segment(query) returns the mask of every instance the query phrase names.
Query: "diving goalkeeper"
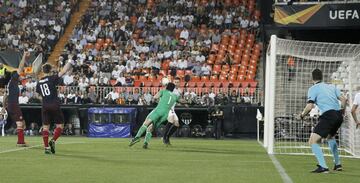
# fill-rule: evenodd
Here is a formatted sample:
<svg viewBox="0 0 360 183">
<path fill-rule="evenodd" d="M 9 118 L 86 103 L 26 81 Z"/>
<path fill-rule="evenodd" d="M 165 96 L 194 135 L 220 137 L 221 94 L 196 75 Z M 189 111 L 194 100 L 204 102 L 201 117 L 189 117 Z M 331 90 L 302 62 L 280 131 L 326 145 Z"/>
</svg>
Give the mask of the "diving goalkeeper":
<svg viewBox="0 0 360 183">
<path fill-rule="evenodd" d="M 138 131 L 136 135 L 131 141 L 129 145 L 129 146 L 133 146 L 135 144 L 140 141 L 140 137 L 146 132 L 144 143 L 144 148 L 146 149 L 150 140 L 152 136 L 152 132 L 154 127 L 157 128 L 163 123 L 167 121 L 168 115 L 171 108 L 179 100 L 179 96 L 175 95 L 173 92 L 175 85 L 174 83 L 168 83 L 165 90 L 160 90 L 154 97 L 154 99 L 160 98 L 160 100 L 157 106 L 146 118 L 143 124 Z"/>
</svg>

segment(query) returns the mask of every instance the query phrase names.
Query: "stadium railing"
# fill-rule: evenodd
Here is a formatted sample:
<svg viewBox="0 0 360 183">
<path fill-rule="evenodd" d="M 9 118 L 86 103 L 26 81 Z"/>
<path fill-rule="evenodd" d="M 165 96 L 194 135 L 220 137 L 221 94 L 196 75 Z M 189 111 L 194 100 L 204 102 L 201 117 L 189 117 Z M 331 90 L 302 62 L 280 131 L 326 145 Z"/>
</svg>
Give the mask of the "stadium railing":
<svg viewBox="0 0 360 183">
<path fill-rule="evenodd" d="M 115 91 L 120 94 L 123 92 L 134 93 L 137 89 L 140 94 L 144 94 L 148 92 L 153 96 L 162 88 L 160 87 L 120 87 L 122 86 L 117 87 L 91 86 L 86 88 L 82 88 L 78 86 L 59 86 L 58 89 L 59 93 L 64 94 L 66 98 L 67 94 L 74 94 L 78 93 L 78 94 L 82 95 L 86 93 L 93 92 L 98 98 L 105 99 L 110 92 Z M 236 91 L 236 94 L 241 97 L 247 95 L 250 99 L 252 104 L 263 104 L 263 91 L 258 88 L 215 88 L 209 89 L 209 88 L 187 87 L 186 91 L 190 92 L 194 92 L 198 97 L 202 97 L 206 93 L 210 93 L 212 90 L 216 95 L 220 93 L 224 94 L 226 96 L 231 96 L 232 91 Z M 186 89 L 181 88 L 184 92 Z M 35 92 L 34 88 L 31 92 Z"/>
<path fill-rule="evenodd" d="M 360 0 L 328 0 L 275 0 L 275 5 L 283 5 L 291 3 L 292 4 L 320 4 L 318 3 L 325 4 L 330 4 L 347 3 L 360 3 Z"/>
</svg>

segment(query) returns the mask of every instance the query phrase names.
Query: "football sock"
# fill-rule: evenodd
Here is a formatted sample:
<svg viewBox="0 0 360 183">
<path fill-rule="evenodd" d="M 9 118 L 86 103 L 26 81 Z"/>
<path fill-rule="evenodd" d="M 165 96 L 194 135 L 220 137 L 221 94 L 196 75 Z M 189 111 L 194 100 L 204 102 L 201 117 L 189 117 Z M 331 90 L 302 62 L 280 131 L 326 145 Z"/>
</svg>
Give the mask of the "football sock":
<svg viewBox="0 0 360 183">
<path fill-rule="evenodd" d="M 339 157 L 337 144 L 335 139 L 330 139 L 329 141 L 328 139 L 328 144 L 331 152 L 332 152 L 334 159 L 335 166 L 336 165 L 340 165 L 341 163 L 340 164 L 340 159 Z"/>
<path fill-rule="evenodd" d="M 328 168 L 325 161 L 322 150 L 321 149 L 319 145 L 320 144 L 313 144 L 311 145 L 312 151 L 314 154 L 317 160 L 319 165 L 324 168 Z"/>
<path fill-rule="evenodd" d="M 175 133 L 178 128 L 177 126 L 176 128 L 176 126 L 172 124 L 172 127 L 171 125 L 170 130 L 167 135 L 167 139 L 168 139 Z"/>
<path fill-rule="evenodd" d="M 60 128 L 55 128 L 54 136 L 53 136 L 52 140 L 56 141 L 61 135 L 62 131 L 62 129 Z"/>
<path fill-rule="evenodd" d="M 25 144 L 24 139 L 24 130 L 22 129 L 17 129 L 17 131 L 18 139 L 17 144 Z"/>
<path fill-rule="evenodd" d="M 152 136 L 152 133 L 150 132 L 146 132 L 144 143 L 149 143 L 150 140 Z"/>
<path fill-rule="evenodd" d="M 172 125 L 172 123 L 167 123 L 165 127 L 164 133 L 164 137 L 165 139 L 168 138 L 168 134 L 170 133 L 170 129 Z"/>
<path fill-rule="evenodd" d="M 136 138 L 140 138 L 145 131 L 146 131 L 147 127 L 146 125 L 142 125 L 138 131 L 135 137 Z"/>
<path fill-rule="evenodd" d="M 49 135 L 49 131 L 42 131 L 43 140 L 44 144 L 44 147 L 49 147 L 48 140 Z"/>
</svg>

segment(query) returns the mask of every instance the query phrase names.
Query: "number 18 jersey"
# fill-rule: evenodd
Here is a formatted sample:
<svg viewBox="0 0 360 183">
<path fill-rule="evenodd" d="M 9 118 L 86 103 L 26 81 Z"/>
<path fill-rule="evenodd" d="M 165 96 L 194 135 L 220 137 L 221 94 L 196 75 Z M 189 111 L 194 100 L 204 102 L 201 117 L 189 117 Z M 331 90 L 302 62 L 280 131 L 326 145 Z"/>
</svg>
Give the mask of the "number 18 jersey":
<svg viewBox="0 0 360 183">
<path fill-rule="evenodd" d="M 36 88 L 36 92 L 40 94 L 41 95 L 43 100 L 43 104 L 50 103 L 59 103 L 58 95 L 56 86 L 60 83 L 61 78 L 58 77 L 58 75 L 53 75 L 51 76 L 47 76 L 38 81 Z"/>
</svg>

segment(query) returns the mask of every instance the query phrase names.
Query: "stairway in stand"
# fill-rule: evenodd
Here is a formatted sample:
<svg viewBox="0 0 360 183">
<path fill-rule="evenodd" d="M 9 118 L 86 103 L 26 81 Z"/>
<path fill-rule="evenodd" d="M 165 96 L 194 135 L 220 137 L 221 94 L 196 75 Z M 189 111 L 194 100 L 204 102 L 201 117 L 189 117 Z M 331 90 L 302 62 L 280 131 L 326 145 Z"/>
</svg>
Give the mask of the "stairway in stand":
<svg viewBox="0 0 360 183">
<path fill-rule="evenodd" d="M 85 13 L 89 7 L 91 2 L 91 0 L 80 0 L 79 9 L 79 11 L 73 13 L 70 19 L 70 21 L 68 25 L 65 30 L 65 32 L 61 37 L 57 43 L 53 51 L 50 55 L 48 59 L 48 63 L 52 64 L 54 67 L 57 67 L 57 61 L 59 57 L 62 53 L 66 44 L 71 37 L 72 35 L 73 30 L 80 20 L 81 22 L 81 18 Z"/>
</svg>

